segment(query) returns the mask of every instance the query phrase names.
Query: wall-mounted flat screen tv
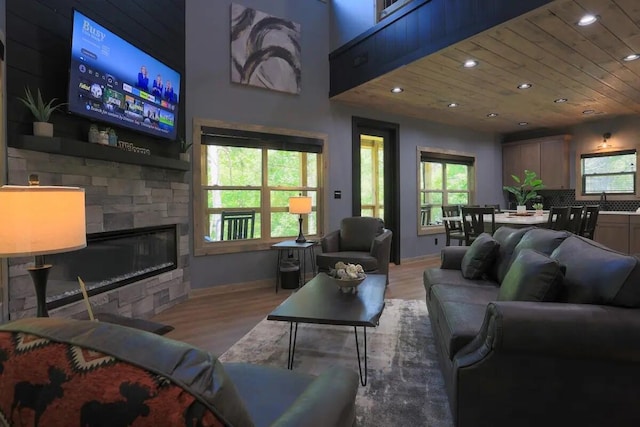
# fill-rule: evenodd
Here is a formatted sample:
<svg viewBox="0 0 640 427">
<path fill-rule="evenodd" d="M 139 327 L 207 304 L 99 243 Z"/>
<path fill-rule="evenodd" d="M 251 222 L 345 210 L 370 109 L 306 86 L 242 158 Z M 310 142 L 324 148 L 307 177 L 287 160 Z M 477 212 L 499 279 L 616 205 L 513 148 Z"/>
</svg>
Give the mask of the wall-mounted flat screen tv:
<svg viewBox="0 0 640 427">
<path fill-rule="evenodd" d="M 68 97 L 69 111 L 89 118 L 160 137 L 170 139 L 176 139 L 180 92 L 180 73 L 169 67 L 111 32 L 104 27 L 74 9 L 72 35 L 70 76 Z"/>
</svg>

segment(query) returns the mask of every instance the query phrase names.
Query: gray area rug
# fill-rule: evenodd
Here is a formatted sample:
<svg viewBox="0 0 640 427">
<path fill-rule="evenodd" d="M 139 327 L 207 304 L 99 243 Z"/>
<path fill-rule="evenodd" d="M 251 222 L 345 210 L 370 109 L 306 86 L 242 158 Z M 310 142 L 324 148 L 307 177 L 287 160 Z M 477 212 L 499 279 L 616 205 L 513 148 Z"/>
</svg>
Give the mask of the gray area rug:
<svg viewBox="0 0 640 427">
<path fill-rule="evenodd" d="M 388 299 L 378 327 L 367 329 L 368 364 L 368 382 L 366 387 L 360 386 L 357 396 L 357 426 L 414 426 L 449 427 L 453 425 L 447 399 L 434 345 L 425 301 Z M 347 366 L 358 372 L 353 327 L 322 325 L 299 324 L 294 365 L 294 370 L 308 373 L 317 374 L 334 365 Z M 263 320 L 219 358 L 224 362 L 247 362 L 286 368 L 289 333 L 289 323 Z M 361 352 L 363 340 L 362 328 L 357 328 Z"/>
</svg>

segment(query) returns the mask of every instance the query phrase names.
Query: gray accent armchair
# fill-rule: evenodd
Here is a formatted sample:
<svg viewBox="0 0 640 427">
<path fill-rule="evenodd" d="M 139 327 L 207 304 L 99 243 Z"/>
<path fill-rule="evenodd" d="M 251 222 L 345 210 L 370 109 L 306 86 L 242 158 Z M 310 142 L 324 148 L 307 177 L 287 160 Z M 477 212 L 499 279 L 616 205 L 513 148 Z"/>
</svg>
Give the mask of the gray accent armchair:
<svg viewBox="0 0 640 427">
<path fill-rule="evenodd" d="M 380 218 L 366 217 L 350 217 L 342 219 L 340 229 L 328 233 L 321 241 L 322 253 L 316 254 L 316 263 L 320 272 L 328 272 L 339 261 L 361 265 L 366 273 L 385 274 L 388 284 L 388 274 L 392 236 L 392 231 L 384 228 L 384 223 Z"/>
</svg>

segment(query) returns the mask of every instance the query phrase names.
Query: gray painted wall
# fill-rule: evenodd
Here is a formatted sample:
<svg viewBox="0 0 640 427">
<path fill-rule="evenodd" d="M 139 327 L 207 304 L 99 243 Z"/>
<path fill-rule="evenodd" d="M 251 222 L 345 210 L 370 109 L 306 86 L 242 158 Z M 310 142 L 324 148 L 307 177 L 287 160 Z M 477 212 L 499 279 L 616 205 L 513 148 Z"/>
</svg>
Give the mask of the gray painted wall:
<svg viewBox="0 0 640 427">
<path fill-rule="evenodd" d="M 230 83 L 229 16 L 230 0 L 218 0 L 215 8 L 207 0 L 188 0 L 186 8 L 186 110 L 188 135 L 194 117 L 224 120 L 239 123 L 255 124 L 327 133 L 329 137 L 329 186 L 327 194 L 333 194 L 333 190 L 343 190 L 343 199 L 329 199 L 327 207 L 329 230 L 337 228 L 340 219 L 351 214 L 351 119 L 353 115 L 391 122 L 400 123 L 401 153 L 401 255 L 403 259 L 438 253 L 443 244 L 442 234 L 436 247 L 433 236 L 417 236 L 416 223 L 417 211 L 416 188 L 416 146 L 433 146 L 477 153 L 478 163 L 478 202 L 483 203 L 495 203 L 502 200 L 501 183 L 501 148 L 494 136 L 419 120 L 390 115 L 383 112 L 354 108 L 332 102 L 328 100 L 329 72 L 328 61 L 330 33 L 329 28 L 329 5 L 318 1 L 285 0 L 277 2 L 265 0 L 245 0 L 243 5 L 300 23 L 302 30 L 302 90 L 299 97 Z M 199 288 L 223 284 L 247 282 L 274 277 L 276 269 L 276 254 L 273 250 L 248 253 L 195 257 L 191 261 L 192 288 Z"/>
<path fill-rule="evenodd" d="M 571 188 L 576 188 L 576 164 L 575 159 L 576 153 L 582 150 L 586 151 L 596 149 L 601 142 L 603 133 L 610 132 L 613 136 L 607 141 L 615 147 L 622 148 L 638 147 L 640 144 L 640 122 L 637 116 L 630 115 L 628 116 L 621 116 L 592 121 L 572 127 L 569 133 L 572 135 L 571 143 L 570 158 L 570 178 Z"/>
<path fill-rule="evenodd" d="M 330 26 L 331 30 L 330 39 L 330 51 L 334 50 L 353 39 L 357 36 L 370 28 L 376 23 L 375 12 L 375 0 L 331 0 L 331 9 Z"/>
</svg>

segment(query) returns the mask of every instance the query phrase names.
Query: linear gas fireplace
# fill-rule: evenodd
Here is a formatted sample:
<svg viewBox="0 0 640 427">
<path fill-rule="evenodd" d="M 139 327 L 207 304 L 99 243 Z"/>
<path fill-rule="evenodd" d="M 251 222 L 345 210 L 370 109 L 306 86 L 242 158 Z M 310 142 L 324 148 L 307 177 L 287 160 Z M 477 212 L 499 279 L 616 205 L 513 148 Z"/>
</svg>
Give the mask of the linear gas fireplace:
<svg viewBox="0 0 640 427">
<path fill-rule="evenodd" d="M 83 299 L 79 285 L 78 276 L 85 282 L 89 296 L 108 291 L 177 268 L 177 229 L 175 225 L 149 227 L 97 233 L 87 235 L 87 247 L 77 251 L 46 256 L 46 262 L 53 265 L 48 282 L 47 297 L 47 308 L 52 309 Z"/>
</svg>

